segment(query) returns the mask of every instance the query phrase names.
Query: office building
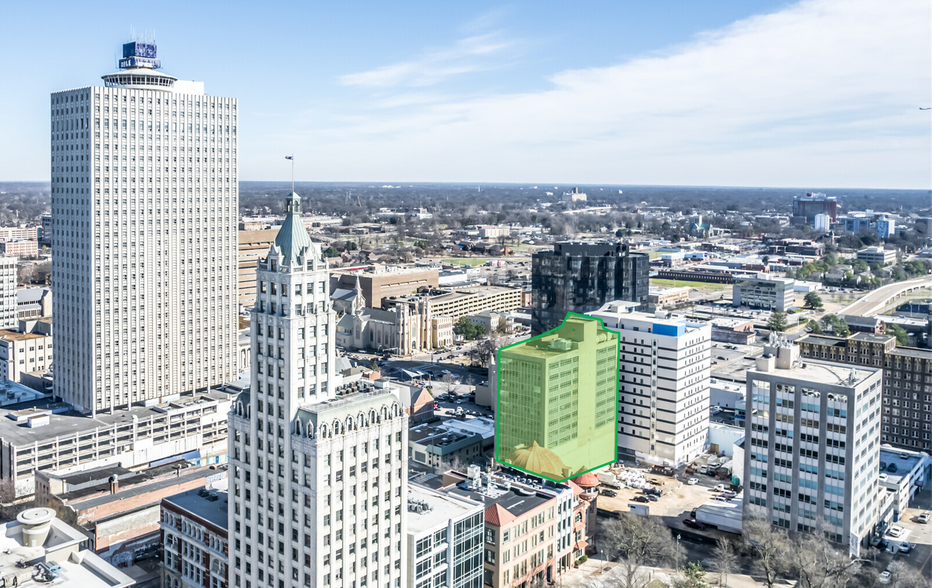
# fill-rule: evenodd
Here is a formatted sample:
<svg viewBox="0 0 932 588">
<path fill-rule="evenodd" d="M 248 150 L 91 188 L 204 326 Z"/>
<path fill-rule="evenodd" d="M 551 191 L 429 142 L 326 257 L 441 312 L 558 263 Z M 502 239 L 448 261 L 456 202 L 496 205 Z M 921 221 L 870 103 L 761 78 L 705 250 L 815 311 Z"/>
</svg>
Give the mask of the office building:
<svg viewBox="0 0 932 588">
<path fill-rule="evenodd" d="M 536 251 L 532 257 L 532 315 L 531 326 L 533 334 L 539 334 L 561 325 L 568 312 L 583 314 L 600 309 L 607 301 L 622 300 L 637 302 L 646 311 L 649 288 L 649 256 L 645 253 L 632 253 L 625 244 L 567 242 L 554 244 L 553 251 Z"/>
<path fill-rule="evenodd" d="M 615 432 L 618 382 L 618 335 L 605 329 L 598 320 L 570 314 L 561 326 L 538 337 L 499 350 L 499 380 L 497 414 L 497 462 L 558 482 L 616 461 Z"/>
<path fill-rule="evenodd" d="M 688 302 L 690 289 L 686 287 L 666 288 L 657 288 L 649 287 L 648 301 L 649 307 L 653 309 L 662 309 L 666 307 Z"/>
<path fill-rule="evenodd" d="M 52 242 L 52 216 L 49 214 L 41 216 L 41 230 L 37 233 L 40 246 L 51 246 Z"/>
<path fill-rule="evenodd" d="M 0 241 L 29 240 L 38 240 L 40 236 L 40 227 L 34 227 L 0 227 Z"/>
<path fill-rule="evenodd" d="M 238 230 L 238 282 L 237 286 L 239 310 L 243 311 L 251 307 L 255 300 L 256 290 L 256 282 L 255 275 L 257 262 L 260 257 L 266 253 L 273 242 L 277 233 L 275 229 L 267 230 Z"/>
<path fill-rule="evenodd" d="M 895 219 L 887 217 L 881 217 L 876 222 L 877 234 L 880 239 L 884 240 L 895 236 L 896 232 L 896 226 Z"/>
<path fill-rule="evenodd" d="M 689 462 L 703 453 L 708 434 L 710 382 L 711 325 L 704 323 L 696 323 L 662 312 L 651 314 L 635 311 L 636 304 L 615 301 L 588 315 L 602 319 L 605 328 L 620 333 L 620 347 L 618 391 L 618 453 L 645 463 L 676 467 Z"/>
<path fill-rule="evenodd" d="M 228 491 L 225 483 L 211 488 L 205 487 L 187 490 L 162 499 L 160 521 L 163 569 L 161 588 L 229 588 L 228 531 Z"/>
<path fill-rule="evenodd" d="M 375 265 L 360 269 L 339 270 L 332 273 L 330 280 L 330 293 L 338 289 L 355 289 L 358 282 L 365 300 L 365 306 L 373 308 L 381 308 L 383 299 L 395 296 L 402 296 L 409 295 L 422 289 L 433 289 L 439 286 L 438 280 L 439 270 L 435 268 Z"/>
<path fill-rule="evenodd" d="M 441 425 L 424 423 L 410 428 L 408 446 L 409 460 L 431 469 L 438 473 L 459 466 L 463 467 L 477 460 L 481 459 L 483 451 L 483 438 L 479 433 L 454 431 Z M 434 411 L 429 411 L 432 419 Z"/>
<path fill-rule="evenodd" d="M 745 306 L 770 310 L 777 310 L 786 311 L 793 307 L 795 302 L 794 279 L 771 276 L 764 274 L 759 274 L 755 277 L 739 277 L 734 281 L 732 306 Z"/>
<path fill-rule="evenodd" d="M 35 319 L 52 316 L 52 292 L 49 288 L 37 287 L 31 288 L 23 288 L 16 290 L 17 320 L 24 320 Z"/>
<path fill-rule="evenodd" d="M 822 213 L 815 215 L 813 226 L 815 231 L 820 232 L 827 232 L 830 230 L 831 218 L 828 214 Z"/>
<path fill-rule="evenodd" d="M 45 371 L 51 368 L 53 357 L 53 325 L 50 319 L 43 320 L 20 320 L 18 328 L 0 330 L 0 379 L 20 382 L 22 374 L 29 372 Z"/>
<path fill-rule="evenodd" d="M 38 257 L 38 242 L 34 240 L 15 239 L 15 240 L 0 241 L 0 255 L 11 256 L 21 258 L 32 259 Z"/>
<path fill-rule="evenodd" d="M 17 258 L 13 257 L 0 256 L 0 328 L 15 328 L 17 324 Z"/>
<path fill-rule="evenodd" d="M 96 414 L 167 399 L 189 391 L 202 390 L 236 379 L 236 231 L 238 211 L 237 100 L 206 95 L 203 82 L 183 81 L 160 71 L 154 43 L 125 43 L 119 71 L 103 76 L 103 84 L 52 93 L 51 100 L 51 187 L 53 234 L 54 313 L 56 324 L 55 393 L 85 413 Z"/>
<path fill-rule="evenodd" d="M 408 556 L 406 564 L 407 585 L 411 588 L 481 588 L 483 577 L 482 558 L 483 554 L 484 504 L 464 497 L 451 494 L 442 494 L 423 486 L 412 484 L 408 486 L 407 505 L 407 550 Z"/>
<path fill-rule="evenodd" d="M 882 266 L 895 263 L 896 261 L 896 250 L 887 250 L 882 246 L 874 246 L 857 251 L 857 260 L 864 261 L 870 265 L 878 265 Z"/>
<path fill-rule="evenodd" d="M 821 214 L 825 214 L 829 216 L 831 224 L 836 222 L 839 207 L 835 196 L 827 196 L 822 193 L 808 193 L 804 196 L 796 196 L 793 201 L 792 216 L 798 219 L 804 219 L 801 224 L 806 224 L 813 225 L 816 215 Z"/>
<path fill-rule="evenodd" d="M 250 330 L 252 353 L 249 390 L 240 394 L 230 415 L 231 490 L 228 528 L 232 531 L 230 557 L 232 585 L 239 588 L 284 587 L 336 588 L 367 585 L 402 588 L 406 575 L 405 490 L 407 475 L 407 416 L 396 396 L 387 390 L 361 385 L 345 390 L 336 368 L 334 344 L 335 314 L 330 305 L 328 264 L 300 221 L 300 198 L 294 193 L 287 198 L 285 219 L 267 255 L 257 264 L 257 300 L 253 306 Z"/>
<path fill-rule="evenodd" d="M 744 502 L 745 516 L 758 515 L 791 532 L 822 533 L 830 540 L 847 546 L 852 557 L 859 557 L 878 519 L 878 482 L 882 371 L 879 367 L 849 366 L 813 360 L 799 361 L 799 347 L 775 337 L 747 373 L 746 391 L 748 406 L 745 428 L 745 484 Z"/>
<path fill-rule="evenodd" d="M 0 538 L 0 574 L 6 586 L 17 586 L 28 588 L 53 585 L 63 588 L 125 588 L 134 584 L 134 580 L 90 551 L 82 548 L 86 538 L 82 531 L 67 524 L 58 519 L 54 510 L 47 508 L 29 508 L 19 513 L 15 519 L 4 524 Z"/>
<path fill-rule="evenodd" d="M 846 338 L 824 335 L 806 335 L 797 340 L 802 357 L 843 364 L 883 368 L 883 408 L 881 442 L 900 448 L 930 452 L 932 448 L 932 350 L 897 346 L 895 336 L 858 332 Z"/>
</svg>

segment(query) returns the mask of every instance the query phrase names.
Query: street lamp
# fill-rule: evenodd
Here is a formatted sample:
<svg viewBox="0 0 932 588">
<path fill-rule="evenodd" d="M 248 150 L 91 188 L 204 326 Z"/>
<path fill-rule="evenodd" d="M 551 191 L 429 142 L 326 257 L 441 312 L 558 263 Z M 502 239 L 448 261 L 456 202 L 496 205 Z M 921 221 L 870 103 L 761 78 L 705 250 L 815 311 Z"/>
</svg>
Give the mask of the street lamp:
<svg viewBox="0 0 932 588">
<path fill-rule="evenodd" d="M 604 575 L 605 568 L 606 562 L 604 556 L 604 550 L 600 550 L 600 559 L 602 559 L 603 564 L 602 562 L 601 568 L 600 575 Z"/>
<path fill-rule="evenodd" d="M 677 570 L 679 570 L 679 557 L 680 553 L 679 552 L 679 543 L 681 538 L 681 534 L 677 534 L 676 539 L 676 556 Z"/>
</svg>

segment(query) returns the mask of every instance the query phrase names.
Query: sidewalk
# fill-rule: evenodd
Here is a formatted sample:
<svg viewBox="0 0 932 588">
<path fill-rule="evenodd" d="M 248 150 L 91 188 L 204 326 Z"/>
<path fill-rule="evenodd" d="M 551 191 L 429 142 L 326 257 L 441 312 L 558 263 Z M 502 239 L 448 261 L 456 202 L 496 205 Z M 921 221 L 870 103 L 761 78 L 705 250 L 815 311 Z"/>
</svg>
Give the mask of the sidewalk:
<svg viewBox="0 0 932 588">
<path fill-rule="evenodd" d="M 618 582 L 614 576 L 621 571 L 617 569 L 617 564 L 610 562 L 605 563 L 603 573 L 603 562 L 597 557 L 588 560 L 580 566 L 567 572 L 557 583 L 557 585 L 574 586 L 585 582 L 586 588 L 608 588 L 617 586 Z M 646 580 L 659 581 L 655 586 L 669 586 L 677 574 L 671 568 L 663 568 L 643 567 L 641 572 Z M 766 584 L 757 581 L 751 576 L 740 574 L 730 574 L 727 579 L 727 588 L 756 588 Z M 718 574 L 711 572 L 707 572 L 705 579 L 710 586 L 718 586 Z M 796 581 L 779 581 L 778 586 L 792 587 L 796 585 Z"/>
</svg>

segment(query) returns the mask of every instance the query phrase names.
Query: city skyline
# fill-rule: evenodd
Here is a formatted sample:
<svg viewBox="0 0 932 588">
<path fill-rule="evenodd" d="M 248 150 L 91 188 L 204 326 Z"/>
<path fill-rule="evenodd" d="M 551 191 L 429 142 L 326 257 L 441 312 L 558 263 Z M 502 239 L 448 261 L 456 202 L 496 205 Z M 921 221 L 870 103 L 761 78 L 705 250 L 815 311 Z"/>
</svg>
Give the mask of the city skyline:
<svg viewBox="0 0 932 588">
<path fill-rule="evenodd" d="M 155 29 L 168 74 L 205 80 L 208 94 L 243 96 L 242 180 L 287 179 L 282 154 L 295 152 L 298 181 L 551 182 L 557 183 L 782 186 L 814 185 L 928 189 L 930 173 L 930 116 L 918 110 L 930 93 L 929 59 L 928 6 L 915 1 L 883 6 L 822 1 L 757 3 L 752 9 L 719 5 L 646 9 L 625 4 L 593 6 L 591 12 L 521 4 L 414 10 L 414 19 L 369 5 L 355 21 L 333 9 L 285 5 L 257 15 L 240 11 L 219 16 L 199 7 L 185 7 L 192 19 L 173 19 L 171 7 L 158 15 L 101 9 L 98 14 L 61 7 L 63 24 L 50 24 L 49 34 L 89 57 L 78 64 L 56 59 L 48 36 L 28 40 L 15 31 L 0 44 L 7 54 L 28 52 L 32 59 L 6 64 L 25 89 L 0 98 L 0 105 L 20 115 L 4 122 L 4 135 L 11 138 L 0 161 L 0 177 L 6 180 L 46 180 L 48 145 L 35 129 L 47 124 L 41 98 L 54 88 L 81 86 L 90 75 L 115 69 L 111 62 L 131 27 Z M 33 8 L 13 7 L 10 16 L 23 32 L 44 15 Z M 107 35 L 78 39 L 73 32 L 90 19 Z M 220 18 L 223 33 L 191 29 L 201 18 Z M 33 83 L 35 59 L 47 63 L 44 78 Z M 276 21 L 274 39 L 262 32 L 265 21 Z M 254 42 L 235 44 L 228 40 L 231 31 Z M 277 84 L 290 91 L 265 92 Z"/>
</svg>

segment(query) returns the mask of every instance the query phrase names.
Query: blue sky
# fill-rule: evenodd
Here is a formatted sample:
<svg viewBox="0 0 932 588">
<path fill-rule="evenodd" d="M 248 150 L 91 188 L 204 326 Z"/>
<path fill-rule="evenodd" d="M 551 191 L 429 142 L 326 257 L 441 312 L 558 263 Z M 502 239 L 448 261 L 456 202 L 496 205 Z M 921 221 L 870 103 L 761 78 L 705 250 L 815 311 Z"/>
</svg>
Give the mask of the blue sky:
<svg viewBox="0 0 932 588">
<path fill-rule="evenodd" d="M 181 78 L 204 81 L 209 94 L 238 97 L 240 104 L 240 177 L 244 180 L 288 179 L 290 171 L 282 155 L 295 152 L 299 181 L 431 181 L 928 188 L 932 185 L 932 112 L 917 109 L 932 102 L 932 8 L 927 0 L 702 1 L 495 2 L 190 2 L 124 3 L 120 2 L 0 2 L 0 73 L 5 81 L 0 108 L 0 180 L 48 180 L 48 96 L 51 91 L 99 83 L 101 75 L 115 69 L 114 58 L 132 30 L 154 30 L 165 72 Z"/>
</svg>

